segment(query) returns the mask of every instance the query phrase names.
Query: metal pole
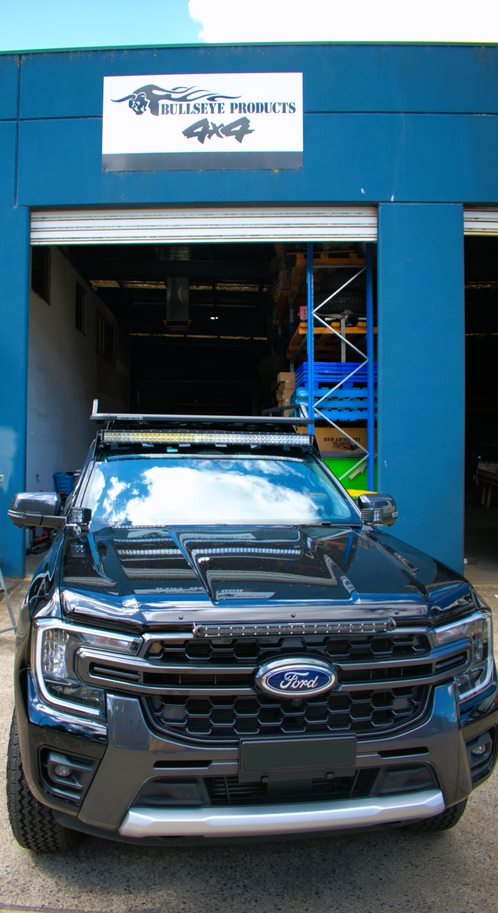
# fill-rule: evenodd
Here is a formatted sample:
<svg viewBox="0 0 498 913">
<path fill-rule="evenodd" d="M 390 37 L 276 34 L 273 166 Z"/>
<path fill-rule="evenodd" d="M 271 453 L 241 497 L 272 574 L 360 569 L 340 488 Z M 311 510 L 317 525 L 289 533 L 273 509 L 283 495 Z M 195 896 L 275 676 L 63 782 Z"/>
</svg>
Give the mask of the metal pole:
<svg viewBox="0 0 498 913">
<path fill-rule="evenodd" d="M 347 359 L 346 350 L 346 319 L 343 315 L 340 318 L 341 350 L 341 363 L 345 363 Z"/>
<path fill-rule="evenodd" d="M 366 312 L 367 324 L 366 331 L 367 377 L 367 448 L 368 452 L 367 473 L 367 484 L 369 490 L 374 490 L 375 484 L 375 476 L 374 472 L 375 462 L 375 409 L 374 340 L 374 318 L 373 295 L 373 274 L 372 243 L 366 243 Z"/>
<path fill-rule="evenodd" d="M 308 427 L 308 433 L 314 434 L 314 398 L 315 376 L 314 351 L 314 311 L 313 266 L 313 245 L 308 242 L 307 247 L 306 276 L 307 284 L 307 372 L 308 394 L 308 416 L 310 420 Z"/>
</svg>

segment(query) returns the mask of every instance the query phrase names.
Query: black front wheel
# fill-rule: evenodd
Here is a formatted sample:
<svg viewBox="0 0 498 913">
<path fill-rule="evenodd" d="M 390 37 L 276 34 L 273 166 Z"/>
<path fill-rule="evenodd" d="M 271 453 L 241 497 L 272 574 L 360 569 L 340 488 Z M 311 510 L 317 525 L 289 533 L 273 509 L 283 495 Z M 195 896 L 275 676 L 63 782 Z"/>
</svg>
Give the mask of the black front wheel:
<svg viewBox="0 0 498 913">
<path fill-rule="evenodd" d="M 15 712 L 12 721 L 8 748 L 7 771 L 7 804 L 9 819 L 13 833 L 20 846 L 37 853 L 61 853 L 73 848 L 81 840 L 81 835 L 63 827 L 56 821 L 53 811 L 39 802 L 31 793 L 23 772 Z"/>
</svg>

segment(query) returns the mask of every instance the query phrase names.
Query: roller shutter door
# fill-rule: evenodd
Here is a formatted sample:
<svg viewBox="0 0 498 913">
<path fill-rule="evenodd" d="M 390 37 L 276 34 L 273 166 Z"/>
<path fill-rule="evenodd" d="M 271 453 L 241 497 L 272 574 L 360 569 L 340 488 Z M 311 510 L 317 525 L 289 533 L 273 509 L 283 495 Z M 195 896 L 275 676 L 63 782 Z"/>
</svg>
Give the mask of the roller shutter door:
<svg viewBox="0 0 498 913">
<path fill-rule="evenodd" d="M 160 208 L 99 210 L 47 210 L 33 211 L 31 215 L 31 242 L 35 245 L 59 245 L 136 244 L 271 241 L 292 242 L 377 241 L 377 212 L 375 207 L 251 207 L 233 208 Z"/>
<path fill-rule="evenodd" d="M 467 235 L 498 235 L 498 209 L 476 208 L 466 208 L 464 211 L 464 233 Z"/>
</svg>

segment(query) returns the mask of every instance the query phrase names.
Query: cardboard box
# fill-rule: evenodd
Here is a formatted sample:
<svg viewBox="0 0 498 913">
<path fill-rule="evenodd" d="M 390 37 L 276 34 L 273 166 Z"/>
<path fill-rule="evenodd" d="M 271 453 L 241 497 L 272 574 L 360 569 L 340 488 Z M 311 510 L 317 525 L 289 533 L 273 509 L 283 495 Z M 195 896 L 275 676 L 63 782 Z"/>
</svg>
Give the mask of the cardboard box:
<svg viewBox="0 0 498 913">
<path fill-rule="evenodd" d="M 286 384 L 290 385 L 295 386 L 295 376 L 294 372 L 279 372 L 277 375 L 277 384 Z"/>
<path fill-rule="evenodd" d="M 346 453 L 356 449 L 351 441 L 330 425 L 329 427 L 315 427 L 315 434 L 321 454 L 336 453 Z M 356 441 L 358 445 L 366 448 L 367 435 L 367 431 L 366 427 L 347 427 L 347 434 Z"/>
</svg>

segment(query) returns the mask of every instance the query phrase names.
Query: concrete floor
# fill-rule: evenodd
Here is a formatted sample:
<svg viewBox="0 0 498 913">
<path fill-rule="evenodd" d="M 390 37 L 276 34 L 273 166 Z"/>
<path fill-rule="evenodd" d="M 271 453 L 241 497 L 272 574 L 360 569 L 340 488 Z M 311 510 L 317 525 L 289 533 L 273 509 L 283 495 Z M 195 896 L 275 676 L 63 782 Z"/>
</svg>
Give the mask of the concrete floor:
<svg viewBox="0 0 498 913">
<path fill-rule="evenodd" d="M 496 774 L 473 794 L 464 817 L 455 829 L 436 836 L 415 835 L 399 830 L 294 841 L 174 849 L 140 848 L 87 839 L 74 854 L 64 857 L 35 857 L 18 847 L 11 835 L 6 818 L 3 783 L 0 788 L 0 911 L 77 911 L 81 913 L 250 913 L 277 913 L 487 913 L 496 913 L 498 890 L 498 848 L 496 788 Z M 14 634 L 0 634 L 0 727 L 2 752 L 5 756 L 12 706 L 12 673 Z M 498 626 L 498 564 L 491 558 L 467 566 L 468 575 L 495 612 L 495 632 Z M 27 582 L 11 582 L 13 603 L 20 604 Z M 0 629 L 7 625 L 5 602 L 0 597 Z M 4 778 L 4 766 L 1 762 L 0 778 Z"/>
</svg>

